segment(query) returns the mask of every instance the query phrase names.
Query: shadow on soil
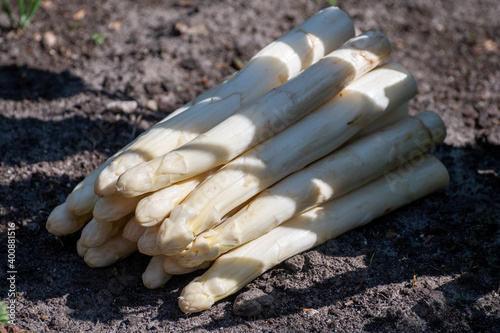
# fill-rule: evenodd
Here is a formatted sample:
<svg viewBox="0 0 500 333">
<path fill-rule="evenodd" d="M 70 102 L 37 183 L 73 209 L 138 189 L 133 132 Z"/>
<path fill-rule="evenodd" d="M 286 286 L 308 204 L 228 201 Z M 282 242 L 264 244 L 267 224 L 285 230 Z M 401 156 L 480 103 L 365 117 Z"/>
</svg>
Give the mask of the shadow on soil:
<svg viewBox="0 0 500 333">
<path fill-rule="evenodd" d="M 25 66 L 10 65 L 8 66 L 0 66 L 0 95 L 1 99 L 18 101 L 25 100 L 36 100 L 40 98 L 47 100 L 51 100 L 59 98 L 69 97 L 82 92 L 86 90 L 84 82 L 78 77 L 67 71 L 60 73 L 54 73 L 49 71 L 36 69 Z"/>
<path fill-rule="evenodd" d="M 496 196 L 500 180 L 494 174 L 477 171 L 494 169 L 499 158 L 499 147 L 474 147 L 462 149 L 441 145 L 434 152 L 450 170 L 451 183 L 447 189 L 410 205 L 329 242 L 304 255 L 305 263 L 300 271 L 294 273 L 285 263 L 266 273 L 242 291 L 252 288 L 266 289 L 266 296 L 271 296 L 274 304 L 264 312 L 248 319 L 277 318 L 303 312 L 305 308 L 329 307 L 329 315 L 335 318 L 335 313 L 348 306 L 367 306 L 363 303 L 349 303 L 350 299 L 374 289 L 387 301 L 387 313 L 373 313 L 371 323 L 365 328 L 369 330 L 386 329 L 403 330 L 423 328 L 451 331 L 469 329 L 481 331 L 500 326 L 500 319 L 487 313 L 488 304 L 482 307 L 480 299 L 489 294 L 497 292 L 500 281 L 499 209 L 491 199 Z M 31 221 L 17 231 L 19 267 L 18 290 L 28 300 L 45 302 L 64 296 L 65 306 L 71 312 L 70 316 L 93 323 L 113 321 L 130 322 L 146 316 L 151 320 L 174 322 L 186 317 L 178 308 L 177 299 L 183 287 L 200 272 L 172 278 L 164 289 L 150 291 L 142 286 L 141 275 L 148 263 L 147 256 L 137 254 L 108 268 L 91 269 L 77 256 L 75 248 L 79 234 L 58 238 L 48 234 L 44 228 L 45 221 L 49 213 L 45 209 L 58 203 L 67 193 L 52 190 L 68 179 L 49 179 L 41 174 L 36 174 L 23 184 L 17 183 L 1 188 L 0 192 L 29 193 L 26 187 L 35 188 L 26 199 L 26 206 L 2 217 L 10 220 L 19 219 L 19 210 L 38 211 L 30 217 L 20 217 Z M 415 304 L 410 311 L 397 309 L 390 302 L 399 297 L 410 298 Z M 207 329 L 235 325 L 234 316 L 232 320 L 226 319 L 210 319 L 210 324 L 198 327 Z M 353 258 L 364 255 L 364 268 L 348 268 L 343 264 L 344 258 Z M 214 305 L 220 311 L 231 311 L 235 295 Z M 313 282 L 304 288 L 287 287 L 287 280 L 298 282 L 302 279 Z M 404 288 L 397 290 L 390 285 L 404 283 Z M 315 260 L 314 252 L 324 259 Z M 137 309 L 132 313 L 127 311 L 131 307 Z M 332 264 L 340 267 L 332 271 Z M 1 242 L 3 247 L 6 241 L 4 237 Z M 202 313 L 191 316 L 206 316 Z"/>
<path fill-rule="evenodd" d="M 35 118 L 13 119 L 0 115 L 0 156 L 2 156 L 2 163 L 9 165 L 33 164 L 44 161 L 60 161 L 67 157 L 84 151 L 91 152 L 95 150 L 108 155 L 113 151 L 117 150 L 134 138 L 137 132 L 137 126 L 128 120 L 109 121 L 101 119 L 92 120 L 86 117 L 78 115 L 57 121 L 43 121 Z M 24 149 L 12 150 L 12 145 L 22 146 Z"/>
<path fill-rule="evenodd" d="M 75 110 L 67 111 L 74 115 L 70 117 L 64 117 L 60 120 L 45 121 L 37 118 L 24 118 L 18 119 L 4 116 L 0 114 L 0 155 L 2 164 L 15 166 L 62 160 L 67 156 L 96 150 L 101 153 L 107 155 L 119 149 L 129 142 L 141 131 L 137 126 L 138 122 L 143 119 L 155 122 L 161 119 L 163 113 L 138 112 L 143 110 L 127 113 L 120 111 L 108 111 L 103 103 L 95 105 L 74 105 Z M 132 100 L 131 96 L 118 92 L 94 91 L 87 88 L 84 82 L 78 77 L 66 71 L 57 73 L 20 66 L 0 66 L 0 99 L 19 101 L 55 100 L 59 98 L 66 98 L 84 92 L 106 97 L 112 100 Z"/>
</svg>

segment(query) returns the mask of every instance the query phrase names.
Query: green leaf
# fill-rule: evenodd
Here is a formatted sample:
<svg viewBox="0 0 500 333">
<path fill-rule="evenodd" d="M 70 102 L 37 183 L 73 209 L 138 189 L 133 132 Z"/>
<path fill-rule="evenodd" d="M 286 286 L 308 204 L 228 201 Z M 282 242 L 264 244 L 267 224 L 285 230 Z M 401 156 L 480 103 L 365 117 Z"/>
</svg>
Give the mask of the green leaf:
<svg viewBox="0 0 500 333">
<path fill-rule="evenodd" d="M 1 4 L 1 9 L 8 17 L 11 28 L 15 27 L 14 26 L 14 22 L 11 11 L 9 2 L 7 0 L 3 0 Z"/>
</svg>

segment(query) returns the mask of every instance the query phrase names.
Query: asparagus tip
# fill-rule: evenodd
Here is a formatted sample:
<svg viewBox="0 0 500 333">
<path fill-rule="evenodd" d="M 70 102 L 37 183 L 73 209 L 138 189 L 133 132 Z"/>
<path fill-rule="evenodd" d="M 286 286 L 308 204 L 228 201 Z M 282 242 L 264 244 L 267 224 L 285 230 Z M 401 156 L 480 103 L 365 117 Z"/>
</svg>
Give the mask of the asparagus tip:
<svg viewBox="0 0 500 333">
<path fill-rule="evenodd" d="M 154 256 L 152 257 L 148 266 L 144 272 L 142 276 L 142 280 L 145 287 L 149 289 L 155 289 L 159 288 L 163 285 L 170 279 L 172 275 L 164 271 L 163 266 L 164 255 L 160 255 L 158 256 Z"/>
<path fill-rule="evenodd" d="M 115 170 L 115 166 L 112 163 L 102 170 L 96 179 L 94 183 L 94 190 L 95 194 L 102 198 L 112 196 L 116 191 L 115 186 L 114 186 L 118 178 L 118 174 Z"/>
<path fill-rule="evenodd" d="M 184 288 L 179 299 L 179 306 L 182 311 L 187 314 L 192 313 L 199 312 L 207 309 L 211 307 L 214 303 L 214 298 L 210 295 L 207 292 L 201 283 L 197 282 L 191 282 Z"/>
<path fill-rule="evenodd" d="M 130 169 L 122 174 L 118 179 L 115 186 L 117 192 L 121 195 L 125 197 L 135 197 L 153 190 L 153 181 L 151 177 L 155 170 L 151 166 L 146 163 L 142 163 Z"/>
<path fill-rule="evenodd" d="M 89 267 L 96 268 L 100 268 L 105 267 L 111 265 L 119 260 L 121 258 L 115 253 L 106 251 L 102 251 L 98 248 L 90 248 L 86 253 L 84 257 L 84 261 Z"/>
<path fill-rule="evenodd" d="M 75 232 L 81 229 L 91 218 L 88 218 L 88 215 L 79 216 L 73 215 L 68 209 L 66 202 L 56 207 L 55 207 L 49 216 L 46 223 L 46 229 L 52 234 L 56 236 L 61 236 L 70 234 Z"/>
<path fill-rule="evenodd" d="M 168 255 L 174 255 L 179 253 L 186 249 L 186 248 L 194 239 L 193 231 L 186 226 L 184 219 L 178 220 L 168 218 L 162 223 L 160 231 L 157 238 L 157 245 L 160 249 L 163 254 Z"/>
</svg>

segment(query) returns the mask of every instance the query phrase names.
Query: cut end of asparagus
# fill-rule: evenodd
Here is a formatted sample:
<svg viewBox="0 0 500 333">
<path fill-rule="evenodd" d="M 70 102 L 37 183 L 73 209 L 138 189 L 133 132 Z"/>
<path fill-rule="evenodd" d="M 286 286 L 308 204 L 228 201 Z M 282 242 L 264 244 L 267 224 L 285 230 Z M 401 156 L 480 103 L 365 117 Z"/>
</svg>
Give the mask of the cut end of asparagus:
<svg viewBox="0 0 500 333">
<path fill-rule="evenodd" d="M 215 301 L 213 296 L 211 296 L 209 292 L 205 290 L 204 285 L 198 282 L 191 282 L 184 288 L 179 299 L 179 306 L 182 311 L 187 314 L 199 312 L 205 310 L 209 308 L 213 305 Z"/>
<path fill-rule="evenodd" d="M 91 213 L 86 215 L 78 216 L 71 213 L 68 209 L 66 202 L 54 208 L 54 209 L 49 216 L 46 225 L 46 229 L 51 233 L 56 236 L 61 236 L 70 234 L 75 232 L 81 229 L 92 217 Z"/>
<path fill-rule="evenodd" d="M 350 49 L 364 50 L 368 48 L 367 52 L 361 52 L 360 56 L 364 58 L 371 63 L 380 63 L 382 60 L 379 59 L 385 59 L 391 54 L 392 50 L 391 44 L 386 35 L 379 31 L 380 30 L 372 29 L 350 39 L 344 46 L 348 45 Z M 375 47 L 371 49 L 374 45 Z"/>
<path fill-rule="evenodd" d="M 424 126 L 428 129 L 433 129 L 429 130 L 430 136 L 433 141 L 437 144 L 443 142 L 446 137 L 446 129 L 445 125 L 443 121 L 439 115 L 431 111 L 426 111 L 416 115 L 415 118 L 420 120 Z"/>
</svg>

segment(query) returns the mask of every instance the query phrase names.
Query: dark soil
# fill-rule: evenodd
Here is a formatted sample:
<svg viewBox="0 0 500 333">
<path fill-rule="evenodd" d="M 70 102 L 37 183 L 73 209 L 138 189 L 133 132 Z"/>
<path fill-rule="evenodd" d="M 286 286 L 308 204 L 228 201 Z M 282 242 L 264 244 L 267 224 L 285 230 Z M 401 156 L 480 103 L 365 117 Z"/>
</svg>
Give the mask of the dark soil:
<svg viewBox="0 0 500 333">
<path fill-rule="evenodd" d="M 419 94 L 410 104 L 413 114 L 430 108 L 442 115 L 449 132 L 446 142 L 432 151 L 448 168 L 452 179 L 448 188 L 296 257 L 267 272 L 237 294 L 196 315 L 185 316 L 176 305 L 181 289 L 198 273 L 173 278 L 163 289 L 151 291 L 142 286 L 141 275 L 147 264 L 147 256 L 136 254 L 109 268 L 91 270 L 74 251 L 78 235 L 57 238 L 47 232 L 44 224 L 51 210 L 60 203 L 80 180 L 119 148 L 179 106 L 222 80 L 261 48 L 326 5 L 327 1 L 203 1 L 189 0 L 167 1 L 76 1 L 46 0 L 32 23 L 24 33 L 9 31 L 6 15 L 0 17 L 0 248 L 1 272 L 7 272 L 7 223 L 15 222 L 17 246 L 15 266 L 17 293 L 16 326 L 32 331 L 142 332 L 147 331 L 266 331 L 500 332 L 500 109 L 500 2 L 496 0 L 460 1 L 374 1 L 348 0 L 336 2 L 352 17 L 359 32 L 375 27 L 387 34 L 394 46 L 393 58 L 411 70 L 419 84 Z M 139 107 L 130 113 L 108 110 L 107 103 L 122 100 L 137 100 Z M 0 281 L 0 296 L 7 299 L 8 277 L 3 274 Z M 158 111 L 150 111 L 152 100 L 158 105 Z M 84 9 L 84 18 L 74 15 Z"/>
</svg>

